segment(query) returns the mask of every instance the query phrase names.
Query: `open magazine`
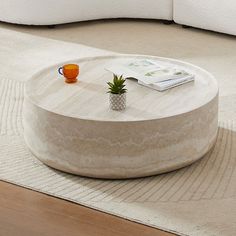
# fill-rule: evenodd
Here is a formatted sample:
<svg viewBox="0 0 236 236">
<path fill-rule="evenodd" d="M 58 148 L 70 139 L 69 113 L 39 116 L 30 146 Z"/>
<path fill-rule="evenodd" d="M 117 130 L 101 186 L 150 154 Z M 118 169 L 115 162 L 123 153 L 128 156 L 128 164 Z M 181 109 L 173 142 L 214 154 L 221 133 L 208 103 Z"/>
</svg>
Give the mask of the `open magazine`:
<svg viewBox="0 0 236 236">
<path fill-rule="evenodd" d="M 187 72 L 187 71 L 171 66 L 164 66 L 155 62 L 155 61 L 147 59 L 136 59 L 132 60 L 127 60 L 122 63 L 110 65 L 104 69 L 118 75 L 123 75 L 127 79 L 131 78 L 137 80 L 139 84 L 159 91 L 163 91 L 180 85 L 194 80 L 194 75 Z"/>
</svg>

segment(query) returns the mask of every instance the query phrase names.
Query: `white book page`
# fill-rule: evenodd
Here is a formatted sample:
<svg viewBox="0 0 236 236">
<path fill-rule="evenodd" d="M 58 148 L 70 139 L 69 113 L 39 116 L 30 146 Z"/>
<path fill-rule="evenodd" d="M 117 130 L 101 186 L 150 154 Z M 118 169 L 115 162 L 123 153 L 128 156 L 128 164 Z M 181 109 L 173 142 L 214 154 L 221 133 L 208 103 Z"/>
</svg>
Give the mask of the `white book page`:
<svg viewBox="0 0 236 236">
<path fill-rule="evenodd" d="M 133 60 L 122 62 L 116 65 L 113 64 L 106 67 L 105 69 L 113 73 L 118 75 L 122 75 L 126 78 L 132 77 L 146 84 L 152 84 L 156 83 L 170 80 L 174 80 L 182 78 L 189 76 L 193 76 L 192 75 L 185 71 L 181 69 L 175 67 L 159 65 L 155 62 L 151 60 L 145 59 L 142 59 L 138 60 Z"/>
</svg>

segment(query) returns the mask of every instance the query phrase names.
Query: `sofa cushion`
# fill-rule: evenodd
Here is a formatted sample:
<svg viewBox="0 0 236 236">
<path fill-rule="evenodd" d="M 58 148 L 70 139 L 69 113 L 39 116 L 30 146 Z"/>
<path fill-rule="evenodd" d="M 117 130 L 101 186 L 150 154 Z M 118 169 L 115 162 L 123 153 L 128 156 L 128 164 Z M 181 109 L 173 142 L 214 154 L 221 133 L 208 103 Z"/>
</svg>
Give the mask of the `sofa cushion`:
<svg viewBox="0 0 236 236">
<path fill-rule="evenodd" d="M 225 33 L 230 34 L 236 35 L 236 0 L 227 0 L 223 1 L 219 0 L 174 0 L 174 21 L 177 23 L 196 27 Z"/>
<path fill-rule="evenodd" d="M 173 20 L 173 0 L 0 0 L 0 21 L 23 24 L 44 25 L 67 23 L 72 22 L 96 19 L 113 18 L 127 17 L 130 18 L 144 18 Z"/>
</svg>

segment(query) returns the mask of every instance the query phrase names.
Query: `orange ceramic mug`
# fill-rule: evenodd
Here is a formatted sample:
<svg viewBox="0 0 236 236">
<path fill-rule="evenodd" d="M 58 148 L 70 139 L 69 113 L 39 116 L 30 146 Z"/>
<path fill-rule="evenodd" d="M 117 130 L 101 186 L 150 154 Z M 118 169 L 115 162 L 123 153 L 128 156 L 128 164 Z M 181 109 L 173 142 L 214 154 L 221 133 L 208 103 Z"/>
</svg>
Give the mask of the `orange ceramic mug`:
<svg viewBox="0 0 236 236">
<path fill-rule="evenodd" d="M 65 66 L 59 68 L 58 70 L 59 74 L 63 75 L 65 78 L 65 82 L 70 83 L 75 83 L 77 81 L 77 77 L 79 74 L 79 66 L 76 64 L 68 64 L 64 65 Z"/>
</svg>

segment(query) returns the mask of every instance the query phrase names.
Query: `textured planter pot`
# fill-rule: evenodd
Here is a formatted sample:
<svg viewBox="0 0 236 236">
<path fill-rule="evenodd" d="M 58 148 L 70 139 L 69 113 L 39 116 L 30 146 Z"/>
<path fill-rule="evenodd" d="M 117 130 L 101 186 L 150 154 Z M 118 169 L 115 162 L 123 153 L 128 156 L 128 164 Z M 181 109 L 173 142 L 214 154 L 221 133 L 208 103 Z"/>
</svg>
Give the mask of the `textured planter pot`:
<svg viewBox="0 0 236 236">
<path fill-rule="evenodd" d="M 114 94 L 110 93 L 110 98 L 109 96 L 110 104 L 110 108 L 113 110 L 124 110 L 126 107 L 126 93 L 120 94 Z"/>
</svg>

